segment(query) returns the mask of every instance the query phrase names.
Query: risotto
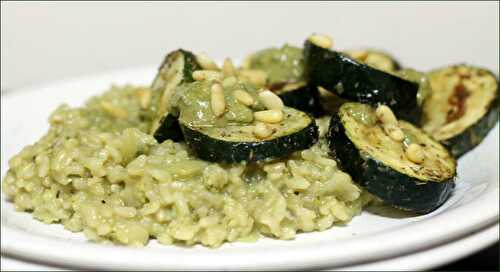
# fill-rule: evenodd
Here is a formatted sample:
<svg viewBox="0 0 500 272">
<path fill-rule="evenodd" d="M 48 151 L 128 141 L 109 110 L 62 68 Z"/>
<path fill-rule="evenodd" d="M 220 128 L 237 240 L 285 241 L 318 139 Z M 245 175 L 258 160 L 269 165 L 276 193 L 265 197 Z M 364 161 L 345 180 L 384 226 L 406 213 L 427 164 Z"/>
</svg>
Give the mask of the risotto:
<svg viewBox="0 0 500 272">
<path fill-rule="evenodd" d="M 72 232 L 82 232 L 92 241 L 139 246 L 146 245 L 151 238 L 162 244 L 203 245 L 216 248 L 226 241 L 254 241 L 262 236 L 291 240 L 300 232 L 322 231 L 349 221 L 373 198 L 351 181 L 351 177 L 337 168 L 336 161 L 329 157 L 327 144 L 324 136 L 328 126 L 328 117 L 316 119 L 320 132 L 319 141 L 310 148 L 296 152 L 286 157 L 249 163 L 244 162 L 228 164 L 203 161 L 194 156 L 185 144 L 167 140 L 159 144 L 148 132 L 152 118 L 144 108 L 144 97 L 150 94 L 147 87 L 115 86 L 99 97 L 92 98 L 82 107 L 76 109 L 63 104 L 50 115 L 50 130 L 35 144 L 26 147 L 9 161 L 9 168 L 3 181 L 3 191 L 19 211 L 32 211 L 33 217 L 45 223 L 59 223 Z"/>
</svg>

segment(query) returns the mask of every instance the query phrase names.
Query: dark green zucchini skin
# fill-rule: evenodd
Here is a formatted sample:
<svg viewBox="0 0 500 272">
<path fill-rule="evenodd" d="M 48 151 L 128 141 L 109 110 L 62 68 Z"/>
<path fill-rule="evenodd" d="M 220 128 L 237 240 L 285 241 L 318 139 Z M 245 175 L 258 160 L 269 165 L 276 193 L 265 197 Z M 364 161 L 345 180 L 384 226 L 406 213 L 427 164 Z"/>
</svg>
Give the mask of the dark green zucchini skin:
<svg viewBox="0 0 500 272">
<path fill-rule="evenodd" d="M 201 159 L 212 162 L 235 163 L 243 161 L 252 162 L 272 158 L 278 158 L 286 156 L 296 151 L 307 149 L 317 142 L 319 135 L 318 128 L 313 118 L 311 124 L 300 131 L 289 135 L 264 141 L 252 142 L 242 142 L 226 141 L 210 137 L 181 123 L 180 126 L 186 142 L 194 154 Z"/>
<path fill-rule="evenodd" d="M 422 115 L 422 111 L 417 102 L 418 84 L 384 72 L 358 62 L 341 53 L 319 47 L 306 40 L 304 47 L 305 77 L 309 84 L 316 86 L 321 86 L 334 92 L 341 97 L 350 100 L 371 105 L 384 104 L 389 105 L 399 119 L 406 120 L 414 124 L 418 124 Z"/>
<path fill-rule="evenodd" d="M 456 136 L 449 139 L 443 140 L 439 142 L 446 147 L 455 158 L 459 158 L 460 157 L 469 151 L 473 149 L 482 142 L 489 132 L 497 123 L 499 119 L 500 101 L 497 97 L 490 105 L 488 110 L 486 114 L 477 122 L 473 125 L 469 127 L 463 132 Z"/>
<path fill-rule="evenodd" d="M 308 84 L 297 89 L 283 92 L 276 92 L 280 89 L 272 85 L 269 88 L 270 90 L 277 93 L 282 100 L 285 106 L 297 109 L 301 111 L 306 112 L 310 114 L 315 117 L 318 117 L 324 114 L 324 111 L 321 104 L 320 105 L 319 91 Z"/>
<path fill-rule="evenodd" d="M 338 163 L 340 169 L 350 174 L 353 180 L 362 186 L 369 192 L 380 198 L 386 203 L 390 205 L 401 209 L 423 214 L 433 211 L 441 205 L 452 193 L 454 186 L 454 178 L 445 181 L 435 182 L 430 181 L 426 183 L 398 172 L 378 161 L 367 157 L 363 158 L 359 151 L 346 135 L 344 128 L 338 115 L 334 114 L 331 120 L 327 137 L 332 157 L 334 157 Z"/>
<path fill-rule="evenodd" d="M 177 117 L 175 117 L 168 112 L 160 122 L 160 125 L 154 134 L 154 138 L 160 143 L 164 141 L 169 139 L 175 142 L 179 142 L 185 140 L 181 130 Z"/>
</svg>

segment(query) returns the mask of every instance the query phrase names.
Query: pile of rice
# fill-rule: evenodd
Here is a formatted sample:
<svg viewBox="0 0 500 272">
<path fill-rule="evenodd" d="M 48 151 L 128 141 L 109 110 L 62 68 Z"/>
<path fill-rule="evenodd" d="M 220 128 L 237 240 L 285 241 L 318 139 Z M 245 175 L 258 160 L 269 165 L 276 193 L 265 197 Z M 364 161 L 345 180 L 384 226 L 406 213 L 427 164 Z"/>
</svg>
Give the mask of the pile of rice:
<svg viewBox="0 0 500 272">
<path fill-rule="evenodd" d="M 151 119 L 141 105 L 141 98 L 148 89 L 143 87 L 115 86 L 101 96 L 90 99 L 83 108 L 72 108 L 63 104 L 50 117 L 50 130 L 39 141 L 26 147 L 9 161 L 9 169 L 3 181 L 3 191 L 14 204 L 17 210 L 31 212 L 35 218 L 45 223 L 59 223 L 72 232 L 83 231 L 90 240 L 140 246 L 147 244 L 151 237 L 163 244 L 176 243 L 190 245 L 198 243 L 215 248 L 226 241 L 254 241 L 262 235 L 282 239 L 293 239 L 298 232 L 322 231 L 338 224 L 346 224 L 373 198 L 352 182 L 350 176 L 338 169 L 335 161 L 328 156 L 328 146 L 323 138 L 310 149 L 298 152 L 285 159 L 249 164 L 227 165 L 202 161 L 191 155 L 185 144 L 166 141 L 160 144 L 147 133 Z M 322 136 L 328 124 L 328 117 L 317 120 Z"/>
</svg>

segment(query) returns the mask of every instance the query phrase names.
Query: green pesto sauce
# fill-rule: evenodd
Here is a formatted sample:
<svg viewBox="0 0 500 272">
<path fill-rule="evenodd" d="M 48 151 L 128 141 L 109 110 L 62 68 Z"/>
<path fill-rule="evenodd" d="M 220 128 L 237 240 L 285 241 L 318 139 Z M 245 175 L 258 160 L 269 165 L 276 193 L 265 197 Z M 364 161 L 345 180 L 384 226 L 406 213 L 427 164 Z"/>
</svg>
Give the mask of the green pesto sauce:
<svg viewBox="0 0 500 272">
<path fill-rule="evenodd" d="M 296 47 L 286 44 L 280 48 L 270 48 L 264 49 L 253 54 L 250 59 L 250 69 L 259 69 L 265 71 L 268 75 L 269 84 L 288 82 L 297 82 L 303 80 L 303 70 L 304 64 L 302 50 L 301 48 Z"/>
<path fill-rule="evenodd" d="M 355 119 L 359 122 L 365 125 L 370 127 L 375 125 L 377 121 L 377 118 L 374 112 L 373 108 L 368 105 L 360 104 L 345 104 L 346 109 L 349 114 Z"/>
<path fill-rule="evenodd" d="M 419 84 L 419 87 L 417 95 L 417 102 L 420 107 L 423 103 L 425 99 L 431 92 L 431 88 L 429 80 L 426 74 L 415 70 L 410 68 L 406 68 L 396 72 L 396 75 L 402 78 Z"/>
<path fill-rule="evenodd" d="M 238 82 L 232 86 L 228 86 L 224 88 L 224 92 L 226 107 L 226 111 L 222 116 L 218 117 L 213 114 L 211 108 L 211 97 L 210 93 L 211 87 L 216 81 L 198 81 L 182 85 L 177 88 L 172 98 L 172 104 L 179 112 L 179 119 L 185 124 L 192 126 L 213 126 L 222 127 L 230 125 L 238 125 L 249 124 L 253 122 L 253 111 L 263 109 L 263 106 L 258 102 L 257 89 L 246 83 Z M 233 92 L 238 89 L 243 90 L 250 94 L 257 103 L 251 109 L 237 101 L 234 97 Z"/>
</svg>

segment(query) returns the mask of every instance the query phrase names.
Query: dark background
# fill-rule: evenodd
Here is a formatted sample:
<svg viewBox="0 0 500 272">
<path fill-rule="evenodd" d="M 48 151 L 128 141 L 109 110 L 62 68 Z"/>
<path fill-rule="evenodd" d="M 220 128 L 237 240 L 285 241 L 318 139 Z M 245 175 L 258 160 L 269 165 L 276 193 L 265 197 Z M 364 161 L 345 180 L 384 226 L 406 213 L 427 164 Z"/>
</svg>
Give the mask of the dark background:
<svg viewBox="0 0 500 272">
<path fill-rule="evenodd" d="M 499 242 L 475 254 L 445 266 L 435 269 L 438 271 L 499 271 L 500 267 L 499 262 L 500 258 L 499 251 Z"/>
</svg>

